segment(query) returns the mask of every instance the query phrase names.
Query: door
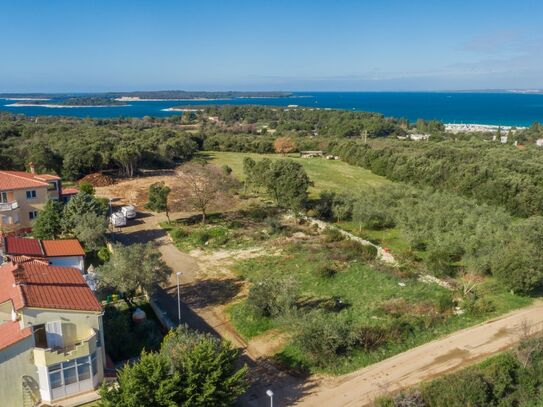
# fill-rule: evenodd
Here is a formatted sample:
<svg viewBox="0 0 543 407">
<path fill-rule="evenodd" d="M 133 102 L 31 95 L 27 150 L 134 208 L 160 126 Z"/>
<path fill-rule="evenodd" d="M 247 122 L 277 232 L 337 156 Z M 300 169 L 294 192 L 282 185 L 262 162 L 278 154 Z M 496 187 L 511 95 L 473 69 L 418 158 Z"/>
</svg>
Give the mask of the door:
<svg viewBox="0 0 543 407">
<path fill-rule="evenodd" d="M 54 321 L 50 322 L 47 322 L 45 326 L 46 330 L 46 334 L 47 342 L 49 348 L 63 348 L 64 346 L 62 331 L 62 325 L 61 321 Z"/>
</svg>

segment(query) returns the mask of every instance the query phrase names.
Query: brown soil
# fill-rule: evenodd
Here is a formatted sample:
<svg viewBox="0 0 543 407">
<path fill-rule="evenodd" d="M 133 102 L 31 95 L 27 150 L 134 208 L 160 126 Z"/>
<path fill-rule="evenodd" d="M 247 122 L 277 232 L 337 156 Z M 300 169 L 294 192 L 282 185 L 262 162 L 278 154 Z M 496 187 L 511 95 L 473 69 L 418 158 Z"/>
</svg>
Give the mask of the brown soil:
<svg viewBox="0 0 543 407">
<path fill-rule="evenodd" d="M 84 183 L 82 182 L 89 183 L 95 187 L 103 187 L 112 185 L 116 182 L 115 181 L 112 177 L 98 173 L 91 173 L 93 174 L 89 174 L 77 182 L 80 183 Z"/>
</svg>

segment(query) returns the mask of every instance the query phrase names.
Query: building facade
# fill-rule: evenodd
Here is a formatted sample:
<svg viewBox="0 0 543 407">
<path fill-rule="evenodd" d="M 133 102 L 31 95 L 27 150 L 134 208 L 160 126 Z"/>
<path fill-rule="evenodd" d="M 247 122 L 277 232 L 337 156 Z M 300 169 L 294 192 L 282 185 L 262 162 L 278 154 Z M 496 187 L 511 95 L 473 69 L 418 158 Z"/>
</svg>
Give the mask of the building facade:
<svg viewBox="0 0 543 407">
<path fill-rule="evenodd" d="M 50 199 L 59 200 L 63 200 L 61 181 L 59 177 L 54 175 L 29 173 L 20 171 L 0 171 L 0 234 L 19 233 L 27 233 L 31 231 L 32 225 L 45 204 Z"/>
<path fill-rule="evenodd" d="M 96 389 L 103 380 L 105 357 L 101 306 L 87 285 L 79 270 L 74 268 L 52 266 L 46 261 L 38 259 L 29 259 L 20 263 L 9 261 L 0 266 L 0 384 L 0 398 L 2 405 L 17 407 L 33 406 L 40 402 L 53 404 L 70 397 Z"/>
</svg>

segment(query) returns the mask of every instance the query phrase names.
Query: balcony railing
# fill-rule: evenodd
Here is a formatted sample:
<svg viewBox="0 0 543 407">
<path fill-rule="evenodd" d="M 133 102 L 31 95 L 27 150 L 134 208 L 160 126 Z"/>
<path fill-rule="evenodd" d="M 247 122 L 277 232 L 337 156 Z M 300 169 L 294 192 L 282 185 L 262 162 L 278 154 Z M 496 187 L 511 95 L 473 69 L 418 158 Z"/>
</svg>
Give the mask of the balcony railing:
<svg viewBox="0 0 543 407">
<path fill-rule="evenodd" d="M 67 345 L 62 348 L 34 348 L 34 363 L 37 365 L 48 365 L 58 363 L 75 358 L 89 355 L 96 350 L 97 342 L 97 332 L 92 329 L 92 333 L 86 338 L 75 343 Z"/>
<path fill-rule="evenodd" d="M 17 201 L 11 201 L 13 202 L 0 203 L 0 212 L 5 211 L 9 211 L 14 210 L 19 208 L 18 203 Z"/>
</svg>

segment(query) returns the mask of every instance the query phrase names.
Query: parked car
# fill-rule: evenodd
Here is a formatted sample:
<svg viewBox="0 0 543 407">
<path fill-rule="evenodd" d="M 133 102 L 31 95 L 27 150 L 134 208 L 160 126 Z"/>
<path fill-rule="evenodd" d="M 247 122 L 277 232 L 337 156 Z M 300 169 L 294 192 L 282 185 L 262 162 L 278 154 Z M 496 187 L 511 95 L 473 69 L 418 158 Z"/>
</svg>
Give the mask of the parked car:
<svg viewBox="0 0 543 407">
<path fill-rule="evenodd" d="M 128 219 L 132 219 L 136 218 L 137 214 L 135 207 L 132 205 L 125 205 L 127 206 L 123 206 L 121 209 L 122 214 Z"/>
<path fill-rule="evenodd" d="M 110 217 L 110 223 L 115 227 L 119 227 L 126 226 L 127 222 L 127 219 L 125 215 L 121 212 L 114 212 Z"/>
</svg>

